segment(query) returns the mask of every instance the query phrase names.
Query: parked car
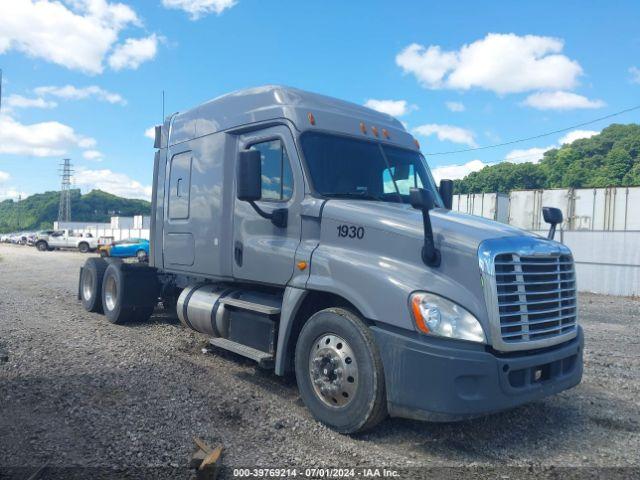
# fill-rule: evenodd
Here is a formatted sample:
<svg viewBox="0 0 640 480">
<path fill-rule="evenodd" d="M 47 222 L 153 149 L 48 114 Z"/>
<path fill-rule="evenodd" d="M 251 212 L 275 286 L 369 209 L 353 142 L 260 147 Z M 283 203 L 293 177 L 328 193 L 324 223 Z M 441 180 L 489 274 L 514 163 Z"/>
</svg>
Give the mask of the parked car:
<svg viewBox="0 0 640 480">
<path fill-rule="evenodd" d="M 27 235 L 24 233 L 16 233 L 18 234 L 13 234 L 10 238 L 10 243 L 16 244 L 19 245 L 27 245 Z"/>
<path fill-rule="evenodd" d="M 70 229 L 59 230 L 43 235 L 39 235 L 35 245 L 39 251 L 45 251 L 60 248 L 67 248 L 78 249 L 80 252 L 85 253 L 96 250 L 98 246 L 97 239 L 90 234 L 83 234 L 77 233 Z"/>
<path fill-rule="evenodd" d="M 37 234 L 35 233 L 28 233 L 27 236 L 27 243 L 25 243 L 29 246 L 34 246 L 37 238 Z"/>
<path fill-rule="evenodd" d="M 149 241 L 145 239 L 135 238 L 131 238 L 118 241 L 105 245 L 101 245 L 97 248 L 102 257 L 112 257 L 123 258 L 136 257 L 139 261 L 143 261 L 147 259 L 149 254 Z"/>
</svg>

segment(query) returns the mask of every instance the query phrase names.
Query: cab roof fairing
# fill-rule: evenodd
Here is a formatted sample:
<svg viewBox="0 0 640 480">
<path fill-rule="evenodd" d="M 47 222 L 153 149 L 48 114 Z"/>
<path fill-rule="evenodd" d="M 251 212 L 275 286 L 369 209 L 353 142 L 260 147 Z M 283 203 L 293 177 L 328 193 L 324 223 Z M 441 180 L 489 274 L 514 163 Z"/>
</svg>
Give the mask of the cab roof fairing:
<svg viewBox="0 0 640 480">
<path fill-rule="evenodd" d="M 175 114 L 167 118 L 163 126 L 162 146 L 173 145 L 209 134 L 259 122 L 280 119 L 286 119 L 292 122 L 299 131 L 324 131 L 368 138 L 416 150 L 414 139 L 394 117 L 356 104 L 317 94 L 283 86 L 265 86 L 235 92 L 219 97 L 184 112 Z M 312 113 L 316 125 L 311 125 L 308 115 Z M 361 130 L 361 122 L 366 125 L 366 135 Z M 377 127 L 377 137 L 373 134 L 372 127 Z M 387 131 L 389 138 L 384 138 L 383 129 Z"/>
</svg>

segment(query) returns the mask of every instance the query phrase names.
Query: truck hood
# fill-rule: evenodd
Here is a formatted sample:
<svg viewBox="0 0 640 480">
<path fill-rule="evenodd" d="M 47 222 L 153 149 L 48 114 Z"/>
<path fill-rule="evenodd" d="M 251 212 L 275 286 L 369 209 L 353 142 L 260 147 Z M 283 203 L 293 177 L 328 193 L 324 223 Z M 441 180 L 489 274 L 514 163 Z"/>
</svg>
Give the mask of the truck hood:
<svg viewBox="0 0 640 480">
<path fill-rule="evenodd" d="M 424 235 L 421 212 L 406 204 L 394 204 L 381 202 L 367 201 L 340 200 L 332 199 L 325 204 L 322 215 L 323 219 L 331 219 L 387 232 L 393 234 L 416 238 L 422 246 Z M 430 212 L 436 247 L 477 252 L 478 246 L 482 241 L 493 238 L 521 236 L 536 236 L 527 231 L 480 217 L 460 213 L 440 208 L 436 208 Z"/>
<path fill-rule="evenodd" d="M 500 223 L 439 208 L 432 210 L 431 215 L 435 244 L 442 254 L 442 264 L 436 268 L 425 265 L 420 256 L 424 242 L 422 213 L 409 205 L 357 200 L 330 199 L 322 207 L 320 241 L 313 255 L 309 285 L 322 289 L 333 285 L 337 294 L 347 294 L 366 317 L 409 329 L 413 328 L 405 305 L 411 292 L 419 290 L 428 291 L 450 299 L 463 306 L 477 317 L 488 332 L 489 324 L 477 249 L 484 240 L 511 237 L 536 237 L 528 232 Z M 541 243 L 548 240 L 538 237 Z"/>
</svg>

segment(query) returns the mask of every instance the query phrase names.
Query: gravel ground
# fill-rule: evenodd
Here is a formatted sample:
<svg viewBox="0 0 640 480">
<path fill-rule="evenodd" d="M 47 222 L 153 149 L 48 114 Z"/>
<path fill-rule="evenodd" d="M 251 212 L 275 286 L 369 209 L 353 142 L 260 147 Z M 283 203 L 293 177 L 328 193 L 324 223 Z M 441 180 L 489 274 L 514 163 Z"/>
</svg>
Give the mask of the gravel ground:
<svg viewBox="0 0 640 480">
<path fill-rule="evenodd" d="M 37 252 L 34 248 L 0 245 L 0 349 L 8 352 L 8 361 L 0 361 L 0 467 L 37 467 L 45 463 L 60 467 L 78 466 L 130 468 L 143 467 L 167 467 L 184 474 L 196 435 L 213 445 L 224 444 L 223 463 L 227 466 L 257 467 L 370 466 L 399 468 L 477 466 L 484 467 L 528 467 L 519 472 L 570 466 L 607 467 L 640 467 L 640 335 L 638 327 L 640 303 L 637 299 L 580 295 L 581 321 L 587 335 L 583 384 L 556 396 L 503 413 L 462 423 L 434 424 L 390 418 L 373 432 L 357 436 L 341 436 L 314 421 L 300 400 L 294 380 L 257 369 L 250 361 L 219 351 L 203 354 L 208 339 L 181 327 L 176 318 L 159 312 L 147 323 L 128 326 L 110 325 L 101 315 L 86 313 L 76 299 L 78 269 L 87 257 L 74 252 Z"/>
</svg>

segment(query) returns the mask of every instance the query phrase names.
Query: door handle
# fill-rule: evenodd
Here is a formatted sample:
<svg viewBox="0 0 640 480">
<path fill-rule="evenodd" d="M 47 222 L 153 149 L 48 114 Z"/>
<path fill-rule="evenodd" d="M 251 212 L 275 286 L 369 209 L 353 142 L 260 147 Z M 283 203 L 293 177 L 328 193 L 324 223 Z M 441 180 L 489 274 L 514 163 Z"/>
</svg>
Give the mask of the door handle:
<svg viewBox="0 0 640 480">
<path fill-rule="evenodd" d="M 242 242 L 238 241 L 236 241 L 234 247 L 234 257 L 236 264 L 240 267 L 242 266 L 243 260 L 243 246 Z"/>
</svg>

